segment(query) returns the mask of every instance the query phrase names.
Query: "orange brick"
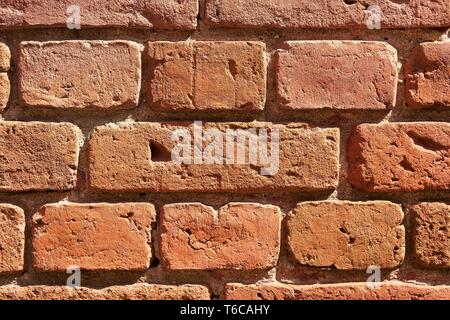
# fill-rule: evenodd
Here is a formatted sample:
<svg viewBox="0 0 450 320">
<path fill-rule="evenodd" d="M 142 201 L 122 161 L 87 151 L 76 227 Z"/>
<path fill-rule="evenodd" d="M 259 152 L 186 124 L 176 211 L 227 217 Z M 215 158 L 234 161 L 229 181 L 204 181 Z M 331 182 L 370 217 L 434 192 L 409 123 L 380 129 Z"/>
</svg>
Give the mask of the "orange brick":
<svg viewBox="0 0 450 320">
<path fill-rule="evenodd" d="M 405 228 L 401 225 L 403 218 L 403 213 L 400 205 L 384 201 L 357 202 L 339 201 L 327 201 L 323 202 L 308 202 L 300 203 L 289 215 L 287 219 L 287 238 L 288 248 L 297 262 L 303 265 L 319 267 L 333 267 L 346 270 L 353 269 L 366 269 L 370 266 L 374 265 L 384 268 L 393 268 L 402 263 L 405 255 Z"/>
<path fill-rule="evenodd" d="M 344 1 L 328 0 L 313 1 L 305 0 L 286 0 L 282 1 L 264 0 L 207 0 L 206 7 L 206 14 L 207 22 L 216 27 L 247 28 L 283 28 L 287 29 L 300 28 L 353 28 L 372 29 L 377 28 L 376 19 L 380 21 L 379 27 L 386 28 L 450 27 L 450 8 L 447 0 L 426 0 L 418 2 L 403 2 L 399 5 L 398 1 L 388 1 L 384 0 L 371 3 L 359 0 L 348 3 Z"/>
<path fill-rule="evenodd" d="M 282 125 L 267 123 L 204 123 L 203 129 L 216 129 L 223 134 L 228 129 L 239 129 L 243 130 L 252 129 L 268 129 L 269 135 L 277 129 L 279 134 L 279 157 L 273 152 L 274 160 L 279 158 L 278 171 L 273 162 L 259 161 L 254 165 L 221 162 L 213 164 L 180 164 L 171 160 L 171 153 L 177 145 L 173 139 L 174 130 L 185 130 L 192 135 L 194 125 L 178 123 L 141 123 L 125 124 L 98 127 L 94 130 L 89 143 L 89 183 L 92 188 L 105 191 L 148 192 L 225 192 L 306 191 L 321 191 L 334 189 L 337 185 L 338 171 L 338 129 L 310 129 L 301 124 Z M 272 175 L 262 175 L 264 168 L 269 169 L 269 165 L 273 167 Z M 194 138 L 192 138 L 190 148 L 194 145 Z M 196 154 L 192 150 L 191 159 Z M 270 143 L 268 149 L 270 155 L 271 149 Z M 247 146 L 244 151 L 249 151 Z"/>
<path fill-rule="evenodd" d="M 278 283 L 272 283 L 253 285 L 249 285 L 235 284 L 231 283 L 226 285 L 224 295 L 227 300 L 269 300 L 274 298 L 278 300 L 448 300 L 450 297 L 450 287 L 443 285 L 439 286 L 419 285 L 410 284 L 397 281 L 387 281 L 379 284 L 379 286 L 373 289 L 368 287 L 366 283 L 321 284 L 315 285 L 285 285 Z"/>
<path fill-rule="evenodd" d="M 349 168 L 348 179 L 352 185 L 361 190 L 372 192 L 405 192 L 427 190 L 449 190 L 450 186 L 450 124 L 442 122 L 422 122 L 414 123 L 363 124 L 356 127 L 348 142 L 348 156 Z"/>
<path fill-rule="evenodd" d="M 0 273 L 14 273 L 23 271 L 24 267 L 25 234 L 25 215 L 22 209 L 12 205 L 6 204 L 0 204 Z"/>
<path fill-rule="evenodd" d="M 421 43 L 413 51 L 411 56 L 405 65 L 405 91 L 406 101 L 409 106 L 415 108 L 428 108 L 438 106 L 450 107 L 450 41 L 443 42 Z"/>
<path fill-rule="evenodd" d="M 136 43 L 127 41 L 61 41 L 57 42 L 22 42 L 20 51 L 19 74 L 19 91 L 21 104 L 32 107 L 72 108 L 104 108 L 128 109 L 136 107 L 138 103 L 141 83 L 141 46 Z"/>
<path fill-rule="evenodd" d="M 383 109 L 390 108 L 395 105 L 397 79 L 397 53 L 394 48 L 382 42 L 346 41 L 290 41 L 285 43 L 282 49 L 277 50 L 275 57 L 278 102 L 280 108 L 295 110 L 328 108 L 335 109 Z"/>
<path fill-rule="evenodd" d="M 95 289 L 80 287 L 75 288 L 64 286 L 31 286 L 21 287 L 13 285 L 9 285 L 0 287 L 0 300 L 210 300 L 210 294 L 208 288 L 198 285 L 186 285 L 176 286 L 149 284 L 135 284 L 137 285 L 119 286 L 115 286 L 97 290 Z"/>
<path fill-rule="evenodd" d="M 421 203 L 411 207 L 411 212 L 415 219 L 415 230 L 414 234 L 415 244 L 415 256 L 422 265 L 429 267 L 446 268 L 450 268 L 450 205 L 443 203 Z"/>
<path fill-rule="evenodd" d="M 193 110 L 225 111 L 223 110 L 240 111 L 262 110 L 264 107 L 266 91 L 266 77 L 265 44 L 258 42 L 155 42 L 149 44 L 149 56 L 151 68 L 149 92 L 151 98 L 152 108 L 166 111 Z"/>
<path fill-rule="evenodd" d="M 74 188 L 76 181 L 79 148 L 81 133 L 79 129 L 71 124 L 64 123 L 21 122 L 0 122 L 0 153 L 2 157 L 0 164 L 0 191 L 7 192 L 36 191 L 43 191 L 47 190 L 60 191 L 69 190 Z"/>
<path fill-rule="evenodd" d="M 162 263 L 166 268 L 174 270 L 195 270 L 238 269 L 246 270 L 259 269 L 267 269 L 275 266 L 278 259 L 280 244 L 281 213 L 278 207 L 248 203 L 231 203 L 216 211 L 212 208 L 201 204 L 176 204 L 164 206 L 161 211 L 160 230 L 161 237 L 160 248 Z"/>
<path fill-rule="evenodd" d="M 67 21 L 71 22 L 76 16 L 73 10 L 68 9 L 74 5 L 80 6 L 80 18 L 81 28 L 102 27 L 140 28 L 149 29 L 173 29 L 190 30 L 195 29 L 197 23 L 198 5 L 197 0 L 151 0 L 147 1 L 137 0 L 117 0 L 113 1 L 103 0 L 54 0 L 39 1 L 31 0 L 0 0 L 0 5 L 3 17 L 0 26 L 5 27 L 27 28 L 34 27 L 62 27 L 67 28 Z"/>
<path fill-rule="evenodd" d="M 155 211 L 152 205 L 144 203 L 103 204 L 88 204 L 60 203 L 43 206 L 33 217 L 33 268 L 39 271 L 66 271 L 69 266 L 78 266 L 83 270 L 146 270 L 149 266 L 151 258 L 151 225 L 155 220 Z"/>
</svg>

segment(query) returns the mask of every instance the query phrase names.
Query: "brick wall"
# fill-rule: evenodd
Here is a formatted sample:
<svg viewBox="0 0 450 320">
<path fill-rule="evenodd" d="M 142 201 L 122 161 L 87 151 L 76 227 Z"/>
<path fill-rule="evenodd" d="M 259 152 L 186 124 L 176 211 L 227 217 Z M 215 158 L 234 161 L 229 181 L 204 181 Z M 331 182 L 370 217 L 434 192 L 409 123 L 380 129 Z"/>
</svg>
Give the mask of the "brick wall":
<svg viewBox="0 0 450 320">
<path fill-rule="evenodd" d="M 448 0 L 394 1 L 351 1 L 329 0 L 310 1 L 230 0 L 173 0 L 65 1 L 0 0 L 0 299 L 444 299 L 450 299 L 450 47 L 450 4 Z M 202 121 L 202 129 L 221 134 L 234 130 L 237 134 L 259 129 L 279 133 L 277 167 L 273 174 L 264 174 L 264 162 L 234 163 L 228 158 L 194 162 L 198 150 L 193 149 L 194 164 L 184 164 L 173 160 L 174 131 L 196 135 L 194 121 Z M 81 268 L 81 288 L 65 287 L 72 267 Z M 382 284 L 371 289 L 365 281 L 379 269 Z M 74 28 L 79 8 L 81 29 Z"/>
</svg>

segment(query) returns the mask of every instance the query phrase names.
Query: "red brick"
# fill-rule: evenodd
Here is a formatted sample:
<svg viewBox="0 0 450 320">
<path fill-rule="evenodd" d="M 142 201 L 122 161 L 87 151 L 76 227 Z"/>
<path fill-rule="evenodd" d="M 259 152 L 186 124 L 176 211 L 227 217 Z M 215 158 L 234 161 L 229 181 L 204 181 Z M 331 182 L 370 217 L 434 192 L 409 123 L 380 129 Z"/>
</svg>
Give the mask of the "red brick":
<svg viewBox="0 0 450 320">
<path fill-rule="evenodd" d="M 2 157 L 0 164 L 0 191 L 7 192 L 36 191 L 43 191 L 47 190 L 60 191 L 73 189 L 76 181 L 79 148 L 81 132 L 78 128 L 68 123 L 17 122 L 13 121 L 9 122 L 0 122 L 0 153 Z"/>
<path fill-rule="evenodd" d="M 414 234 L 415 244 L 415 256 L 422 265 L 429 267 L 437 267 L 450 268 L 450 205 L 443 203 L 421 203 L 411 207 L 411 212 L 415 219 L 415 230 Z"/>
<path fill-rule="evenodd" d="M 198 203 L 165 205 L 162 209 L 160 223 L 160 248 L 162 264 L 167 268 L 174 270 L 195 270 L 238 269 L 246 270 L 259 269 L 267 269 L 275 266 L 278 259 L 280 244 L 281 213 L 279 208 L 273 206 L 247 203 L 231 203 L 216 211 L 212 208 Z"/>
<path fill-rule="evenodd" d="M 24 212 L 22 209 L 12 205 L 6 204 L 0 204 L 0 273 L 14 273 L 23 271 L 24 267 L 25 228 L 25 217 Z"/>
<path fill-rule="evenodd" d="M 348 143 L 348 156 L 349 168 L 348 179 L 352 185 L 362 190 L 372 192 L 399 192 L 429 190 L 449 190 L 450 186 L 450 123 L 422 122 L 420 123 L 396 123 L 372 125 L 364 124 L 356 127 Z"/>
<path fill-rule="evenodd" d="M 236 283 L 230 283 L 226 284 L 224 291 L 224 299 L 229 300 L 295 300 L 295 295 L 293 287 L 290 285 L 275 282 L 273 283 L 266 283 L 247 285 Z"/>
<path fill-rule="evenodd" d="M 0 111 L 6 108 L 9 98 L 11 88 L 9 78 L 7 72 L 10 68 L 10 62 L 11 56 L 9 48 L 4 44 L 0 42 Z"/>
<path fill-rule="evenodd" d="M 182 129 L 192 133 L 193 124 L 145 123 L 137 123 L 98 127 L 93 132 L 89 145 L 89 182 L 91 187 L 97 190 L 108 191 L 143 192 L 222 192 L 226 191 L 247 192 L 262 192 L 274 190 L 283 191 L 321 191 L 334 189 L 337 185 L 338 171 L 338 129 L 311 129 L 301 124 L 281 125 L 255 122 L 250 124 L 240 123 L 204 123 L 202 129 L 217 129 L 222 133 L 229 129 L 267 128 L 274 132 L 278 129 L 279 135 L 279 171 L 273 170 L 274 175 L 261 175 L 261 169 L 269 166 L 266 162 L 258 161 L 257 165 L 243 164 L 181 164 L 171 161 L 171 152 L 176 143 L 171 137 L 175 130 Z"/>
<path fill-rule="evenodd" d="M 381 0 L 373 3 L 378 3 L 380 11 L 374 11 L 366 1 L 358 0 L 351 4 L 347 4 L 343 1 L 329 0 L 312 1 L 306 0 L 288 0 L 284 1 L 262 0 L 207 0 L 206 9 L 206 17 L 208 23 L 218 27 L 245 28 L 356 28 L 367 29 L 369 20 L 381 11 L 381 28 L 406 28 L 429 27 L 450 27 L 450 8 L 447 0 L 426 0 L 409 2 L 400 4 L 396 1 Z"/>
<path fill-rule="evenodd" d="M 10 93 L 11 87 L 9 79 L 7 73 L 0 73 L 0 111 L 4 110 L 6 107 L 9 100 Z"/>
<path fill-rule="evenodd" d="M 152 108 L 168 111 L 185 110 L 208 110 L 215 111 L 234 110 L 239 111 L 262 110 L 264 106 L 266 90 L 266 78 L 265 45 L 259 42 L 155 42 L 149 44 L 149 56 L 151 68 L 149 94 L 151 98 Z"/>
<path fill-rule="evenodd" d="M 438 106 L 450 107 L 450 40 L 444 42 L 422 43 L 414 49 L 410 58 L 405 65 L 405 91 L 406 101 L 409 106 L 415 108 L 428 108 Z"/>
<path fill-rule="evenodd" d="M 366 283 L 321 284 L 315 285 L 285 285 L 278 283 L 272 283 L 255 285 L 227 284 L 224 293 L 225 299 L 232 300 L 268 300 L 274 298 L 278 300 L 379 300 L 446 300 L 450 299 L 450 286 L 440 285 L 442 286 L 416 285 L 395 281 L 381 282 L 379 287 L 372 289 L 368 287 Z"/>
<path fill-rule="evenodd" d="M 334 267 L 338 269 L 367 269 L 371 264 L 384 268 L 394 268 L 403 262 L 405 251 L 405 228 L 401 225 L 403 218 L 403 213 L 400 205 L 384 201 L 355 202 L 341 201 L 327 201 L 323 202 L 308 202 L 300 203 L 287 217 L 287 243 L 290 251 L 297 262 L 303 265 L 318 267 Z"/>
<path fill-rule="evenodd" d="M 0 43 L 0 70 L 1 72 L 5 72 L 10 70 L 10 63 L 11 55 L 8 45 L 7 47 L 4 43 Z"/>
<path fill-rule="evenodd" d="M 281 108 L 294 110 L 327 108 L 338 109 L 384 109 L 395 106 L 397 75 L 397 51 L 387 43 L 377 42 L 343 41 L 290 41 L 283 44 L 283 48 L 276 51 L 275 62 L 278 103 Z"/>
<path fill-rule="evenodd" d="M 89 288 L 81 287 L 74 288 L 65 286 L 31 286 L 21 287 L 13 285 L 9 285 L 0 287 L 0 300 L 209 300 L 211 296 L 207 287 L 196 285 L 186 285 L 176 286 L 149 284 L 135 284 L 137 285 L 119 286 L 115 286 L 97 290 Z"/>
<path fill-rule="evenodd" d="M 67 27 L 67 21 L 74 16 L 72 12 L 67 13 L 69 7 L 73 5 L 80 6 L 80 15 L 81 28 L 100 27 L 142 28 L 149 29 L 179 29 L 190 30 L 195 29 L 198 10 L 197 0 L 123 0 L 110 1 L 106 0 L 48 0 L 44 1 L 26 0 L 0 0 L 0 5 L 2 16 L 1 27 L 29 28 L 34 27 Z"/>
<path fill-rule="evenodd" d="M 125 109 L 137 107 L 139 98 L 141 75 L 141 46 L 135 43 L 127 41 L 62 41 L 58 42 L 22 42 L 20 51 L 19 74 L 19 92 L 22 105 L 33 107 L 74 108 L 108 108 Z"/>
<path fill-rule="evenodd" d="M 146 270 L 149 266 L 151 258 L 151 225 L 155 218 L 155 211 L 152 205 L 144 203 L 103 204 L 88 204 L 60 203 L 43 206 L 33 217 L 33 268 L 39 271 L 66 271 L 69 266 L 78 266 L 83 270 Z"/>
</svg>

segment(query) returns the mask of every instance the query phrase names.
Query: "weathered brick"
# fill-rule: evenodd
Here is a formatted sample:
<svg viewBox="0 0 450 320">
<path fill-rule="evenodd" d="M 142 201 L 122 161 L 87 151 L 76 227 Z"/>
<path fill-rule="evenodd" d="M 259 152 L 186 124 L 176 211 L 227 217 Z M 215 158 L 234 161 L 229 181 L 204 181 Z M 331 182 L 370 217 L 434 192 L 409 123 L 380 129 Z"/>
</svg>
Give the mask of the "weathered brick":
<svg viewBox="0 0 450 320">
<path fill-rule="evenodd" d="M 97 190 L 108 191 L 143 192 L 221 192 L 225 191 L 248 192 L 263 192 L 271 190 L 286 191 L 321 191 L 334 189 L 337 185 L 338 171 L 338 129 L 312 129 L 300 124 L 284 125 L 254 122 L 250 123 L 204 123 L 202 129 L 218 129 L 222 134 L 228 129 L 241 129 L 258 128 L 258 133 L 261 137 L 261 128 L 269 129 L 268 135 L 279 133 L 279 162 L 278 171 L 273 161 L 265 161 L 262 156 L 255 165 L 249 164 L 236 164 L 237 156 L 232 162 L 229 154 L 221 164 L 181 164 L 172 160 L 171 154 L 180 143 L 173 139 L 174 130 L 186 130 L 186 134 L 192 134 L 194 125 L 178 123 L 137 123 L 98 127 L 94 130 L 89 143 L 89 182 L 91 187 Z M 268 154 L 274 155 L 271 159 L 276 160 L 276 138 L 273 144 L 269 143 Z M 192 138 L 191 142 L 185 141 L 185 145 L 193 146 L 196 139 Z M 235 143 L 232 154 L 236 154 L 237 146 L 244 144 Z M 248 139 L 246 146 L 238 150 L 249 151 Z M 224 140 L 224 152 L 228 149 Z M 262 168 L 268 169 L 265 176 Z M 190 159 L 196 155 L 193 150 Z M 225 164 L 228 160 L 233 164 Z M 274 170 L 269 169 L 270 164 Z"/>
<path fill-rule="evenodd" d="M 79 129 L 71 124 L 64 123 L 21 122 L 9 121 L 0 123 L 0 191 L 6 192 L 39 191 L 51 190 L 56 191 L 69 190 L 74 188 L 76 181 L 79 147 L 81 133 Z"/>
<path fill-rule="evenodd" d="M 224 296 L 223 298 L 227 300 L 295 300 L 295 295 L 294 291 L 293 286 L 281 283 L 274 282 L 272 283 L 265 283 L 248 285 L 236 283 L 230 283 L 226 284 L 223 294 Z"/>
<path fill-rule="evenodd" d="M 161 210 L 160 231 L 161 236 L 160 243 L 161 261 L 166 268 L 174 270 L 199 270 L 232 269 L 250 270 L 255 269 L 267 269 L 275 266 L 278 259 L 280 244 L 281 213 L 279 208 L 274 206 L 249 203 L 231 203 L 216 211 L 212 208 L 198 203 L 165 205 Z"/>
<path fill-rule="evenodd" d="M 372 125 L 368 124 L 363 124 L 356 127 L 348 142 L 348 158 L 349 166 L 348 179 L 352 185 L 362 190 L 372 192 L 399 192 L 429 190 L 448 190 L 450 186 L 450 124 L 442 122 L 422 122 L 420 123 L 396 123 Z"/>
<path fill-rule="evenodd" d="M 450 27 L 450 8 L 447 0 L 426 0 L 398 3 L 399 1 L 380 0 L 370 4 L 362 0 L 358 0 L 347 3 L 345 1 L 327 0 L 312 1 L 306 0 L 287 0 L 283 1 L 263 0 L 207 0 L 206 9 L 207 23 L 220 27 L 245 28 L 352 28 L 374 29 L 378 27 L 376 21 L 380 21 L 382 28 Z"/>
<path fill-rule="evenodd" d="M 0 204 L 0 273 L 14 273 L 23 271 L 24 265 L 25 230 L 25 217 L 24 212 L 22 209 L 12 205 L 6 204 Z"/>
<path fill-rule="evenodd" d="M 71 7 L 75 5 L 79 6 L 81 28 L 98 27 L 114 27 L 156 29 L 181 29 L 190 30 L 195 29 L 198 10 L 197 0 L 122 0 L 111 1 L 107 0 L 79 0 L 75 1 L 69 0 L 48 0 L 44 1 L 26 0 L 0 0 L 0 11 L 2 15 L 0 27 L 21 27 L 25 28 L 36 27 L 67 27 L 67 22 L 76 22 L 76 13 Z"/>
<path fill-rule="evenodd" d="M 198 285 L 184 285 L 176 286 L 149 284 L 135 284 L 137 285 L 119 286 L 115 286 L 97 290 L 95 289 L 80 287 L 75 288 L 64 286 L 33 286 L 21 287 L 13 285 L 4 286 L 0 287 L 0 300 L 210 300 L 210 294 L 208 288 Z"/>
<path fill-rule="evenodd" d="M 287 285 L 279 283 L 273 283 L 250 285 L 237 284 L 231 283 L 226 285 L 224 293 L 225 299 L 232 300 L 268 300 L 272 299 L 283 300 L 384 300 L 446 300 L 450 299 L 450 286 L 440 285 L 442 286 L 418 285 L 405 283 L 398 281 L 387 281 L 379 284 L 379 287 L 373 288 L 369 288 L 366 283 L 321 284 L 315 285 Z"/>
<path fill-rule="evenodd" d="M 421 203 L 411 207 L 411 212 L 415 218 L 415 230 L 414 234 L 415 242 L 415 256 L 422 265 L 429 267 L 439 267 L 450 268 L 450 205 L 443 203 Z"/>
<path fill-rule="evenodd" d="M 8 45 L 7 47 L 4 43 L 0 43 L 0 71 L 3 72 L 9 71 L 10 67 L 11 54 Z"/>
<path fill-rule="evenodd" d="M 287 234 L 288 248 L 297 262 L 303 265 L 319 267 L 329 267 L 333 266 L 338 269 L 365 269 L 373 264 L 384 268 L 393 268 L 402 263 L 405 253 L 405 228 L 401 225 L 403 218 L 403 213 L 400 205 L 382 201 L 357 202 L 339 201 L 326 201 L 322 202 L 308 202 L 300 203 L 287 217 Z"/>
<path fill-rule="evenodd" d="M 265 44 L 258 42 L 193 42 L 155 42 L 149 44 L 149 56 L 151 68 L 149 92 L 153 108 L 167 111 L 186 110 L 211 110 L 216 111 L 233 110 L 240 111 L 263 110 L 265 101 L 266 81 Z"/>
<path fill-rule="evenodd" d="M 8 75 L 7 73 L 0 73 L 0 111 L 4 110 L 6 107 L 9 100 L 10 92 L 11 87 Z"/>
<path fill-rule="evenodd" d="M 344 109 L 384 109 L 395 106 L 397 75 L 397 53 L 394 48 L 382 42 L 346 41 L 290 41 L 285 43 L 282 48 L 276 51 L 275 60 L 278 105 L 285 109 L 317 109 L 321 108 Z"/>
<path fill-rule="evenodd" d="M 450 41 L 426 43 L 420 44 L 414 49 L 410 58 L 405 65 L 405 95 L 408 106 L 415 108 L 429 108 L 435 106 L 441 106 L 450 107 Z"/>
<path fill-rule="evenodd" d="M 138 103 L 141 83 L 141 46 L 135 43 L 127 41 L 62 41 L 58 42 L 22 42 L 20 51 L 19 74 L 19 92 L 22 105 L 33 107 L 74 108 L 109 108 L 124 109 L 136 107 Z"/>
<path fill-rule="evenodd" d="M 155 211 L 153 205 L 141 203 L 105 204 L 88 204 L 60 203 L 43 206 L 33 217 L 33 268 L 39 271 L 65 271 L 68 267 L 73 265 L 78 266 L 83 270 L 146 270 L 149 266 L 151 258 L 151 225 L 155 218 Z"/>
</svg>

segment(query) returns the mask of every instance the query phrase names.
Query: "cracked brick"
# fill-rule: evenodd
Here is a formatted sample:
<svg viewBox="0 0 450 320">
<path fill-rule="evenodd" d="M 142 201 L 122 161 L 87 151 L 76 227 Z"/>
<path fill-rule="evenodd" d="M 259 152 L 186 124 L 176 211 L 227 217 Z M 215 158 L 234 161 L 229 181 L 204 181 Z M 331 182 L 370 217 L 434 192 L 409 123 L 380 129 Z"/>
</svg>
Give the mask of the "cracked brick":
<svg viewBox="0 0 450 320">
<path fill-rule="evenodd" d="M 151 234 L 152 224 L 155 220 L 155 211 L 153 205 L 144 203 L 98 204 L 59 203 L 46 205 L 33 215 L 33 236 L 32 241 L 33 253 L 33 268 L 38 271 L 66 271 L 69 266 L 78 266 L 83 270 L 114 270 L 143 271 L 149 268 L 151 257 Z"/>
<path fill-rule="evenodd" d="M 280 248 L 280 233 L 281 213 L 278 207 L 267 205 L 244 203 L 231 203 L 216 211 L 212 208 L 198 203 L 165 205 L 161 210 L 160 245 L 161 259 L 163 266 L 171 270 L 200 270 L 233 269 L 245 270 L 260 269 L 267 269 L 275 266 L 277 262 Z"/>
</svg>

